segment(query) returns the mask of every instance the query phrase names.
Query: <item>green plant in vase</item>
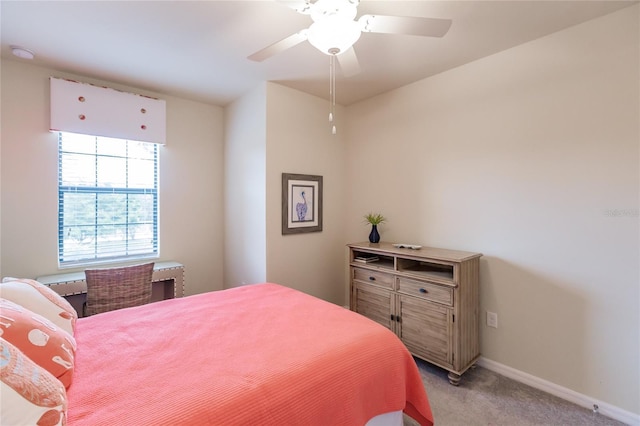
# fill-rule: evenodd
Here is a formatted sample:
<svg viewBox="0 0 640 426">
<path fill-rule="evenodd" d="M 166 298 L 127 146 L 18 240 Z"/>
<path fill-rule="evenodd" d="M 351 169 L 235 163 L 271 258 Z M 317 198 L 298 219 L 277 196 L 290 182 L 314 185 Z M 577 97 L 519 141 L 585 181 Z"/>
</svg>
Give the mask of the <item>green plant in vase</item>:
<svg viewBox="0 0 640 426">
<path fill-rule="evenodd" d="M 369 235 L 369 241 L 372 243 L 379 243 L 380 239 L 380 235 L 377 229 L 377 226 L 385 222 L 386 218 L 382 214 L 376 213 L 369 213 L 364 216 L 366 223 L 370 224 L 372 227 L 371 231 Z"/>
</svg>

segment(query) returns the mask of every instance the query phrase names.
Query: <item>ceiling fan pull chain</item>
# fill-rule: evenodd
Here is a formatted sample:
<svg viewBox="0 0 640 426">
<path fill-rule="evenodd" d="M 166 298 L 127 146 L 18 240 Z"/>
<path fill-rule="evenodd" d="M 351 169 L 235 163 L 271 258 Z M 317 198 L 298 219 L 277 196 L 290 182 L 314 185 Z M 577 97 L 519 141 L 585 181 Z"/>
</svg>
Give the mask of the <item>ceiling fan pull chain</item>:
<svg viewBox="0 0 640 426">
<path fill-rule="evenodd" d="M 333 75 L 335 72 L 335 63 L 334 65 L 335 55 L 329 55 L 329 123 L 333 123 L 333 92 L 334 88 L 333 81 Z"/>
<path fill-rule="evenodd" d="M 330 106 L 329 121 L 332 126 L 332 134 L 336 135 L 336 126 L 334 122 L 335 114 L 335 101 L 336 97 L 335 88 L 335 78 L 336 80 L 335 71 L 336 53 L 330 53 L 330 76 L 329 80 L 330 90 Z"/>
</svg>

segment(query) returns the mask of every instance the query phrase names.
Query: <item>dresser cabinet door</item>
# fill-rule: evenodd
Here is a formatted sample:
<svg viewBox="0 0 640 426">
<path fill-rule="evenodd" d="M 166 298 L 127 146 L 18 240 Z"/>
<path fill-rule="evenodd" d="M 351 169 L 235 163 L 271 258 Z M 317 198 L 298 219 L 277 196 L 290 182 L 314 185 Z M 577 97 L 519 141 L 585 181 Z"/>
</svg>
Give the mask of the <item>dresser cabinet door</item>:
<svg viewBox="0 0 640 426">
<path fill-rule="evenodd" d="M 394 295 L 391 291 L 359 281 L 353 281 L 353 299 L 355 302 L 354 311 L 375 321 L 393 331 L 396 323 L 391 318 L 394 299 Z"/>
<path fill-rule="evenodd" d="M 445 367 L 450 367 L 453 363 L 453 338 L 452 309 L 419 298 L 402 295 L 398 295 L 396 310 L 400 319 L 397 326 L 397 333 L 409 350 L 419 357 L 430 360 Z"/>
</svg>

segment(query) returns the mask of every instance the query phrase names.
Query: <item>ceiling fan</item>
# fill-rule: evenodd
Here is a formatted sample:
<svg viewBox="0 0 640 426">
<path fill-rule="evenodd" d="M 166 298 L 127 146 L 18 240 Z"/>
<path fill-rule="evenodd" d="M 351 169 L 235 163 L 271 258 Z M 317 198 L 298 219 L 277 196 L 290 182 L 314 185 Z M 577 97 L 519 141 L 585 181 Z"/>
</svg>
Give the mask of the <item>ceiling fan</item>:
<svg viewBox="0 0 640 426">
<path fill-rule="evenodd" d="M 352 46 L 359 38 L 362 32 L 367 32 L 435 37 L 442 37 L 447 33 L 452 23 L 450 19 L 377 15 L 362 15 L 356 20 L 358 0 L 278 0 L 302 14 L 309 15 L 313 21 L 311 26 L 287 37 L 249 56 L 250 60 L 261 62 L 306 40 L 323 53 L 336 57 L 345 76 L 351 76 L 360 72 L 360 68 L 356 54 Z"/>
</svg>

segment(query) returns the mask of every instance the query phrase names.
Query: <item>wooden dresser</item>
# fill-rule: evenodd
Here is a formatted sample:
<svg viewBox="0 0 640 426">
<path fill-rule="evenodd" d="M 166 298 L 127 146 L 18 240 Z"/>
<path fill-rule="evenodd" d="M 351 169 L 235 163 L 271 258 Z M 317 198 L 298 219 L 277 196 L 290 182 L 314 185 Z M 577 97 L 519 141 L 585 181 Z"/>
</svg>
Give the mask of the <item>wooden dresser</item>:
<svg viewBox="0 0 640 426">
<path fill-rule="evenodd" d="M 396 333 L 413 355 L 449 371 L 450 384 L 458 385 L 462 374 L 475 363 L 480 355 L 479 346 L 479 260 L 482 255 L 478 253 L 424 247 L 417 249 L 399 248 L 390 243 L 381 242 L 376 244 L 365 242 L 349 244 L 350 280 L 350 309 L 378 322 Z"/>
</svg>

